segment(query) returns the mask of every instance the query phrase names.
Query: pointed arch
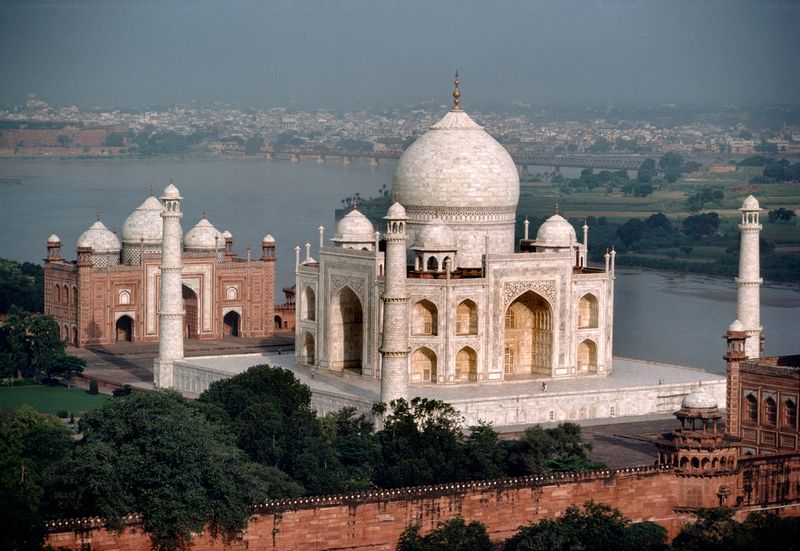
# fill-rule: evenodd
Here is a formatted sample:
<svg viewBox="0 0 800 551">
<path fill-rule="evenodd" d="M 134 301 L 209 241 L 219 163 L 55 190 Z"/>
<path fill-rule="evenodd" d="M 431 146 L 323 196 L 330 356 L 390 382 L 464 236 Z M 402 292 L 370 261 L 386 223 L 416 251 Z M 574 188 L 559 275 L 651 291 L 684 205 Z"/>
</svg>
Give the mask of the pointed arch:
<svg viewBox="0 0 800 551">
<path fill-rule="evenodd" d="M 415 303 L 413 308 L 412 327 L 412 334 L 417 335 L 438 335 L 438 310 L 435 304 L 425 298 Z"/>
<path fill-rule="evenodd" d="M 591 340 L 587 339 L 579 344 L 577 352 L 577 365 L 579 373 L 597 373 L 597 345 Z"/>
<path fill-rule="evenodd" d="M 546 299 L 529 289 L 515 299 L 508 307 L 505 314 L 504 353 L 506 359 L 513 358 L 513 366 L 505 365 L 505 374 L 522 376 L 537 375 L 552 375 L 552 353 L 553 343 L 552 310 Z"/>
<path fill-rule="evenodd" d="M 598 301 L 595 295 L 590 293 L 587 293 L 580 298 L 578 306 L 578 328 L 598 328 Z"/>
<path fill-rule="evenodd" d="M 231 336 L 236 337 L 240 336 L 241 315 L 235 311 L 228 311 L 223 318 L 223 336 Z"/>
<path fill-rule="evenodd" d="M 456 354 L 456 365 L 455 378 L 456 382 L 464 383 L 477 381 L 477 353 L 470 347 L 464 347 Z"/>
<path fill-rule="evenodd" d="M 311 286 L 307 285 L 303 290 L 301 308 L 301 319 L 311 321 L 315 321 L 315 316 L 316 302 L 315 293 Z"/>
<path fill-rule="evenodd" d="M 199 319 L 198 310 L 198 297 L 194 290 L 183 284 L 182 291 L 184 310 L 184 334 L 185 338 L 197 338 L 198 332 L 198 323 Z"/>
<path fill-rule="evenodd" d="M 414 351 L 411 360 L 411 382 L 437 383 L 437 358 L 435 353 L 430 349 L 426 347 L 421 347 Z"/>
<path fill-rule="evenodd" d="M 347 369 L 362 373 L 363 344 L 366 340 L 364 336 L 363 311 L 361 301 L 349 286 L 344 286 L 331 297 L 331 303 L 329 319 L 329 365 L 331 370 L 340 371 Z"/>
<path fill-rule="evenodd" d="M 764 414 L 763 421 L 765 424 L 775 426 L 777 423 L 777 404 L 774 398 L 768 396 L 764 402 Z"/>
<path fill-rule="evenodd" d="M 456 311 L 456 335 L 475 335 L 478 331 L 478 313 L 476 303 L 469 299 L 467 299 L 458 304 Z"/>
<path fill-rule="evenodd" d="M 116 333 L 115 342 L 131 342 L 133 339 L 133 320 L 129 315 L 124 315 L 117 319 L 115 326 Z"/>
<path fill-rule="evenodd" d="M 797 417 L 798 411 L 797 407 L 797 403 L 794 399 L 790 398 L 785 400 L 783 410 L 783 418 L 782 423 L 785 427 L 792 428 L 797 428 L 798 424 Z"/>
<path fill-rule="evenodd" d="M 310 332 L 306 332 L 304 336 L 303 343 L 303 354 L 302 359 L 303 363 L 310 365 L 315 365 L 315 341 L 314 337 Z"/>
</svg>

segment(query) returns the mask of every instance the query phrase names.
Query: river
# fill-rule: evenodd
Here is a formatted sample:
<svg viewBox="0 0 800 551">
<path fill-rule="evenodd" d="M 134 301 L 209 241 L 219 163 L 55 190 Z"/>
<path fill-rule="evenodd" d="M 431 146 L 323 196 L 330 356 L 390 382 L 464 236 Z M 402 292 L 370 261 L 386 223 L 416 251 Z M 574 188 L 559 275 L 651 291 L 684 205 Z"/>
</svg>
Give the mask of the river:
<svg viewBox="0 0 800 551">
<path fill-rule="evenodd" d="M 2 159 L 0 167 L 0 257 L 24 261 L 42 262 L 47 237 L 54 232 L 62 238 L 64 256 L 74 259 L 76 239 L 94 220 L 98 208 L 105 224 L 112 229 L 120 228 L 126 217 L 146 198 L 151 182 L 159 194 L 171 176 L 183 194 L 184 231 L 194 226 L 204 208 L 210 221 L 219 229 L 233 232 L 236 251 L 243 256 L 248 243 L 258 249 L 262 237 L 269 232 L 277 239 L 277 288 L 293 283 L 294 246 L 311 242 L 313 251 L 318 250 L 318 225 L 326 226 L 326 238 L 334 237 L 334 209 L 341 206 L 340 199 L 358 193 L 365 198 L 376 194 L 383 184 L 390 186 L 395 162 L 383 162 L 377 167 L 370 167 L 368 161 L 359 159 L 346 168 L 334 160 L 320 165 L 311 160 L 294 163 L 284 161 L 195 159 L 33 160 Z M 724 344 L 720 337 L 735 316 L 736 286 L 732 280 L 650 270 L 622 269 L 617 271 L 614 343 L 614 355 L 686 365 L 723 373 Z M 800 352 L 797 321 L 800 314 L 800 285 L 764 285 L 762 293 L 762 320 L 767 338 L 766 351 L 771 355 Z"/>
</svg>

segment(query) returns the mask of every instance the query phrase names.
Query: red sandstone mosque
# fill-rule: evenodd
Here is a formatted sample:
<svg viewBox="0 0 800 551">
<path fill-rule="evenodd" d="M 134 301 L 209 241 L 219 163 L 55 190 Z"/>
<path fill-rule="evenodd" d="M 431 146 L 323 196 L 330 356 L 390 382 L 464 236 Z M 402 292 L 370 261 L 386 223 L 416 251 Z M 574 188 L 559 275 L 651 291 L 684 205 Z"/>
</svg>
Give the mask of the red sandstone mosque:
<svg viewBox="0 0 800 551">
<path fill-rule="evenodd" d="M 78 238 L 76 250 L 77 261 L 68 261 L 62 257 L 60 238 L 54 234 L 48 238 L 44 274 L 44 312 L 58 321 L 62 339 L 75 346 L 103 345 L 119 342 L 156 342 L 160 339 L 158 314 L 161 279 L 162 221 L 163 203 L 152 194 L 124 220 L 120 237 L 106 227 L 100 217 Z M 185 315 L 181 330 L 185 339 L 218 339 L 226 336 L 269 337 L 287 322 L 285 312 L 276 319 L 274 299 L 275 240 L 270 234 L 261 239 L 261 255 L 255 256 L 249 248 L 244 259 L 235 253 L 233 236 L 227 231 L 219 232 L 204 215 L 200 221 L 180 238 L 181 264 L 180 292 Z"/>
</svg>

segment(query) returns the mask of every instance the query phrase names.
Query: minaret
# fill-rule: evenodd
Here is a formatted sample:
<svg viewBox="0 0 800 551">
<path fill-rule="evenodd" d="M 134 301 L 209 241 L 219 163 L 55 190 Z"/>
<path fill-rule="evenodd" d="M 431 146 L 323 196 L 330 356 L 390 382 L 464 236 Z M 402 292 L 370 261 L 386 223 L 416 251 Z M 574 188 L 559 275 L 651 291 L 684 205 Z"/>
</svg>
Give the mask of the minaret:
<svg viewBox="0 0 800 551">
<path fill-rule="evenodd" d="M 177 188 L 171 180 L 165 189 L 161 198 L 164 208 L 161 214 L 163 222 L 162 250 L 160 272 L 161 274 L 159 312 L 159 352 L 154 364 L 154 383 L 157 388 L 170 388 L 174 386 L 173 375 L 174 362 L 182 360 L 184 356 L 183 335 L 184 311 L 182 292 L 182 256 L 181 245 L 182 235 L 180 202 L 182 198 Z"/>
<path fill-rule="evenodd" d="M 760 286 L 762 282 L 760 275 L 759 241 L 761 226 L 759 222 L 760 207 L 755 197 L 749 195 L 744 201 L 740 210 L 743 219 L 739 225 L 741 235 L 739 269 L 739 274 L 736 280 L 738 289 L 737 304 L 737 318 L 741 323 L 747 335 L 745 346 L 745 354 L 747 358 L 755 359 L 761 357 L 761 336 L 762 330 L 760 322 Z"/>
<path fill-rule="evenodd" d="M 406 281 L 407 276 L 406 251 L 406 227 L 407 215 L 403 206 L 396 201 L 389 209 L 384 219 L 387 221 L 385 263 L 385 277 L 382 346 L 380 350 L 382 358 L 381 385 L 380 401 L 386 403 L 399 398 L 408 398 L 408 332 L 409 328 L 408 317 Z"/>
</svg>

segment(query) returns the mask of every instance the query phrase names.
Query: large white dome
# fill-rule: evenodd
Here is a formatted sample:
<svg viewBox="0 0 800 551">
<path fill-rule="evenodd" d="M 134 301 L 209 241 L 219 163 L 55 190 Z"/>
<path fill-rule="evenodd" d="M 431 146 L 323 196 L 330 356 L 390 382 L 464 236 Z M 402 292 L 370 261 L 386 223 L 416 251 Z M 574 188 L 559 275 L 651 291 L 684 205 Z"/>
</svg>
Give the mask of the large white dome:
<svg viewBox="0 0 800 551">
<path fill-rule="evenodd" d="M 98 219 L 94 224 L 81 235 L 78 240 L 78 247 L 83 247 L 87 246 L 91 247 L 93 254 L 100 254 L 119 253 L 121 247 L 120 242 L 116 235 L 111 231 Z"/>
<path fill-rule="evenodd" d="M 127 245 L 138 245 L 143 242 L 148 245 L 161 245 L 162 237 L 163 222 L 160 215 L 163 210 L 163 205 L 155 196 L 149 196 L 135 211 L 128 216 L 122 227 L 122 242 Z"/>
<path fill-rule="evenodd" d="M 393 190 L 397 201 L 410 211 L 415 208 L 438 209 L 474 209 L 483 210 L 501 208 L 515 210 L 519 196 L 519 179 L 516 167 L 508 151 L 464 112 L 459 110 L 452 110 L 410 146 L 401 156 L 395 172 Z"/>
<path fill-rule="evenodd" d="M 374 227 L 364 214 L 354 208 L 341 219 L 337 225 L 337 230 L 333 241 L 340 244 L 349 243 L 372 243 L 375 239 L 375 232 Z"/>
</svg>

